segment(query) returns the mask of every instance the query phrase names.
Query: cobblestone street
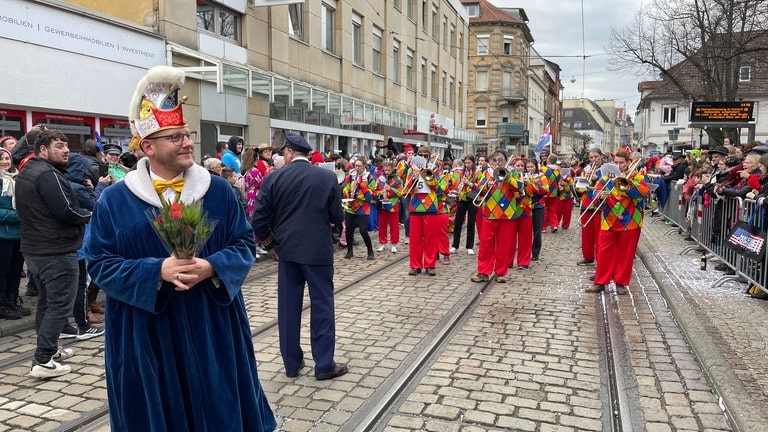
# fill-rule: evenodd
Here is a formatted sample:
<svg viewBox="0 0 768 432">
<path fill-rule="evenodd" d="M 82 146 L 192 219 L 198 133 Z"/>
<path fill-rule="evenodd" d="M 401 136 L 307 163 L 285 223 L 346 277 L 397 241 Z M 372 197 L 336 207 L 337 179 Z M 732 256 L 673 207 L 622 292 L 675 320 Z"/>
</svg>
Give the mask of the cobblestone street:
<svg viewBox="0 0 768 432">
<path fill-rule="evenodd" d="M 476 258 L 459 249 L 450 265 L 438 265 L 438 277 L 408 277 L 404 246 L 399 253 L 381 252 L 373 263 L 366 262 L 361 249 L 351 261 L 336 255 L 337 361 L 350 364 L 350 374 L 332 381 L 316 381 L 307 368 L 296 380 L 285 377 L 280 358 L 276 328 L 269 329 L 276 319 L 276 274 L 267 272 L 275 266 L 269 259 L 256 264 L 244 289 L 262 382 L 282 431 L 353 431 L 367 423 L 386 391 L 402 378 L 404 390 L 379 421 L 378 431 L 548 431 L 605 430 L 610 427 L 611 407 L 607 404 L 605 366 L 601 352 L 599 302 L 604 301 L 619 314 L 621 339 L 614 348 L 624 365 L 619 382 L 636 431 L 733 430 L 720 404 L 741 430 L 758 431 L 764 419 L 749 404 L 766 400 L 765 381 L 760 363 L 768 336 L 759 324 L 768 317 L 767 302 L 746 298 L 742 284 L 730 283 L 716 289 L 709 287 L 721 273 L 699 270 L 699 255 L 678 255 L 688 243 L 675 233 L 665 236 L 668 226 L 647 220 L 628 296 L 584 294 L 594 268 L 575 266 L 579 256 L 579 227 L 544 234 L 542 259 L 526 270 L 510 269 L 507 284 L 491 283 L 456 328 L 446 330 L 447 319 L 476 296 L 482 285 L 470 283 Z M 53 431 L 106 403 L 103 363 L 103 342 L 100 338 L 74 343 L 73 373 L 46 382 L 28 378 L 29 362 L 12 362 L 34 348 L 34 335 L 29 318 L 23 322 L 1 321 L 0 361 L 4 361 L 0 381 L 0 430 Z M 110 430 L 104 421 L 82 430 Z M 304 330 L 303 346 L 309 350 L 308 329 Z M 306 365 L 313 366 L 308 352 Z"/>
</svg>

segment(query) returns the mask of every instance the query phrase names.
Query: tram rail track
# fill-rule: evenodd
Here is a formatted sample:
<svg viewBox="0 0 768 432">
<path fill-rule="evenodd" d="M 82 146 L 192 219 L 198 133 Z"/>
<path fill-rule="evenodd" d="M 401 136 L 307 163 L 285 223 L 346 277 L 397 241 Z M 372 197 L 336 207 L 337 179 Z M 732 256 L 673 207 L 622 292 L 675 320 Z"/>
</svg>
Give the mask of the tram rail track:
<svg viewBox="0 0 768 432">
<path fill-rule="evenodd" d="M 607 401 L 610 411 L 610 432 L 632 432 L 631 410 L 629 408 L 626 394 L 625 379 L 623 371 L 625 366 L 620 352 L 622 345 L 623 334 L 616 310 L 617 299 L 604 291 L 596 300 L 600 318 L 598 330 L 607 379 Z"/>
<path fill-rule="evenodd" d="M 385 390 L 381 392 L 379 397 L 372 399 L 371 403 L 358 411 L 359 415 L 353 417 L 341 428 L 341 432 L 369 432 L 382 430 L 386 427 L 387 412 L 397 401 L 406 394 L 406 390 L 416 383 L 415 379 L 428 368 L 434 358 L 443 348 L 460 325 L 473 311 L 492 285 L 491 280 L 482 284 L 466 301 L 458 303 L 452 314 L 448 317 L 429 343 L 412 359 L 411 363 L 392 378 Z"/>
</svg>

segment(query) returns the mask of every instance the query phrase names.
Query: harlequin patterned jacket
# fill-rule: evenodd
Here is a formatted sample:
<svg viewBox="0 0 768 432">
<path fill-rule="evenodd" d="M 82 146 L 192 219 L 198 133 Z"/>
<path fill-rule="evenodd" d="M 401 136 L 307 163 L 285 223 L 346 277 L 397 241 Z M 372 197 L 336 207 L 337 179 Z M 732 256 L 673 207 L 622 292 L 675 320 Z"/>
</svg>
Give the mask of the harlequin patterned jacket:
<svg viewBox="0 0 768 432">
<path fill-rule="evenodd" d="M 358 188 L 354 188 L 355 178 L 349 175 L 346 177 L 342 190 L 342 197 L 353 199 L 349 203 L 346 212 L 359 215 L 370 215 L 370 201 L 373 197 L 377 187 L 376 182 L 372 175 L 366 171 L 363 175 L 357 177 L 365 177 Z"/>
<path fill-rule="evenodd" d="M 649 194 L 649 188 L 641 173 L 637 173 L 631 178 L 629 190 L 626 193 L 621 191 L 613 186 L 614 180 L 607 177 L 602 177 L 596 186 L 596 190 L 611 189 L 611 194 L 605 201 L 601 209 L 601 230 L 623 231 L 641 228 L 643 223 L 644 201 L 645 197 Z"/>
<path fill-rule="evenodd" d="M 483 218 L 491 220 L 512 220 L 524 216 L 525 211 L 519 200 L 521 195 L 524 194 L 524 185 L 516 173 L 510 173 L 506 180 L 500 183 L 493 179 L 491 174 L 486 174 L 485 182 L 490 182 L 492 188 L 490 194 L 485 200 L 482 207 L 482 212 Z"/>
<path fill-rule="evenodd" d="M 558 185 L 560 181 L 560 174 L 559 169 L 552 169 L 547 166 L 543 166 L 539 169 L 546 177 L 548 182 L 549 188 L 548 194 L 545 196 L 550 197 L 559 197 L 558 190 Z"/>
<path fill-rule="evenodd" d="M 414 181 L 416 182 L 411 191 L 409 202 L 409 213 L 438 214 L 438 198 L 444 194 L 444 190 L 439 186 L 438 181 L 439 174 L 436 173 L 434 178 L 429 181 L 424 180 L 420 174 L 415 174 L 413 170 L 410 170 L 404 185 L 409 185 Z"/>
</svg>

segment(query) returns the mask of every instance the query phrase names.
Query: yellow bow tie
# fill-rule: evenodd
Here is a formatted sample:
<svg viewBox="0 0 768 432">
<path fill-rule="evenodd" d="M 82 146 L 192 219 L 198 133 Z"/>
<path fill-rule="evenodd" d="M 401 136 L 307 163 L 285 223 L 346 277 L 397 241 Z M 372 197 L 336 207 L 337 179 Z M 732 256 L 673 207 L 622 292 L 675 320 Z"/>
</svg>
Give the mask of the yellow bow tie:
<svg viewBox="0 0 768 432">
<path fill-rule="evenodd" d="M 170 181 L 164 180 L 158 180 L 160 179 L 153 180 L 153 185 L 157 193 L 161 194 L 169 188 L 173 189 L 176 193 L 181 193 L 184 183 L 184 178 L 178 178 Z"/>
</svg>

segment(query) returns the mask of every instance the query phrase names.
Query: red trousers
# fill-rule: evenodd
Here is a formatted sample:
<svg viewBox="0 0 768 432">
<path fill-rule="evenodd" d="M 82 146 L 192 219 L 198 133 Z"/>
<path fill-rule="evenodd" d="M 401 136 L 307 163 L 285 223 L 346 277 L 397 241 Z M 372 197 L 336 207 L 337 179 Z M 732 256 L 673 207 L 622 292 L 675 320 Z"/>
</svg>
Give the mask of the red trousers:
<svg viewBox="0 0 768 432">
<path fill-rule="evenodd" d="M 601 214 L 597 214 L 593 211 L 588 211 L 583 215 L 581 216 L 580 223 L 582 227 L 581 234 L 581 247 L 583 260 L 595 260 L 599 235 L 600 234 Z M 588 225 L 584 225 L 588 220 L 589 220 Z"/>
<path fill-rule="evenodd" d="M 558 205 L 557 214 L 557 218 L 560 223 L 561 221 L 561 226 L 565 229 L 569 228 L 571 220 L 573 207 L 573 199 L 560 199 Z"/>
<path fill-rule="evenodd" d="M 542 230 L 545 230 L 549 227 L 555 228 L 559 226 L 557 218 L 558 214 L 559 204 L 559 198 L 553 197 L 544 197 L 545 209 L 544 219 L 543 223 Z"/>
<path fill-rule="evenodd" d="M 388 234 L 388 230 L 392 246 L 399 244 L 399 214 L 397 211 L 393 212 L 382 209 L 378 209 L 379 243 L 382 245 L 387 244 Z"/>
<path fill-rule="evenodd" d="M 626 286 L 630 284 L 633 265 L 636 249 L 641 233 L 641 229 L 633 229 L 624 231 L 601 230 L 599 235 L 598 244 L 595 280 L 595 284 L 602 284 L 606 285 L 610 283 L 611 279 L 617 284 Z"/>
<path fill-rule="evenodd" d="M 513 227 L 511 235 L 511 240 L 509 244 L 509 258 L 508 267 L 514 266 L 516 257 L 518 266 L 529 266 L 531 261 L 533 234 L 532 229 L 532 219 L 529 215 L 512 220 Z"/>
<path fill-rule="evenodd" d="M 440 220 L 439 214 L 410 213 L 409 253 L 410 269 L 435 268 L 438 250 L 438 240 Z"/>
<path fill-rule="evenodd" d="M 448 229 L 450 221 L 450 214 L 446 211 L 435 216 L 438 220 L 438 252 L 440 255 L 447 256 L 451 255 L 450 252 L 450 246 L 448 233 Z"/>
<path fill-rule="evenodd" d="M 477 265 L 478 273 L 488 275 L 494 273 L 498 276 L 502 276 L 506 275 L 508 271 L 507 267 L 510 261 L 510 246 L 513 232 L 516 228 L 513 220 L 505 220 L 487 219 L 483 221 L 483 229 L 480 235 L 480 247 L 478 253 L 478 263 Z"/>
</svg>

